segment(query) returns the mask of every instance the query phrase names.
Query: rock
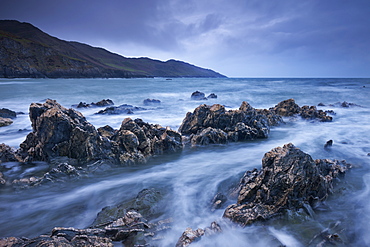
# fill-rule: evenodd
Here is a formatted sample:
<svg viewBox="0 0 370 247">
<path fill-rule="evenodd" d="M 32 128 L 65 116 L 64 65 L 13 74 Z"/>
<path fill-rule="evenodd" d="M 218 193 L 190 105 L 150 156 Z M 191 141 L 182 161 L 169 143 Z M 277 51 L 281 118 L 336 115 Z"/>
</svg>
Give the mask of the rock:
<svg viewBox="0 0 370 247">
<path fill-rule="evenodd" d="M 109 99 L 104 99 L 100 101 L 95 103 L 93 102 L 89 104 L 88 104 L 85 102 L 81 102 L 77 105 L 72 105 L 72 107 L 81 108 L 98 107 L 105 107 L 110 105 L 114 105 L 113 101 Z"/>
<path fill-rule="evenodd" d="M 12 124 L 13 122 L 10 118 L 6 118 L 0 117 L 0 127 L 8 126 Z"/>
<path fill-rule="evenodd" d="M 227 201 L 227 197 L 224 195 L 220 193 L 217 193 L 213 199 L 212 202 L 212 211 L 216 211 L 214 210 L 221 208 L 226 201 Z"/>
<path fill-rule="evenodd" d="M 16 112 L 13 111 L 5 108 L 1 108 L 3 109 L 0 109 L 0 117 L 3 118 L 12 118 L 10 119 L 16 118 L 16 114 L 17 116 Z"/>
<path fill-rule="evenodd" d="M 66 247 L 89 246 L 110 247 L 114 246 L 111 239 L 103 236 L 105 232 L 100 230 L 100 231 L 85 229 L 82 230 L 73 228 L 63 228 L 59 227 L 53 229 L 51 235 L 42 235 L 38 237 L 31 239 L 21 238 L 17 238 L 11 237 L 0 239 L 0 246 L 10 246 L 14 247 L 23 246 L 27 247 L 36 246 L 59 246 Z"/>
<path fill-rule="evenodd" d="M 300 106 L 296 104 L 294 99 L 290 99 L 282 101 L 272 108 L 269 109 L 272 110 L 277 114 L 281 116 L 292 116 L 301 112 Z"/>
<path fill-rule="evenodd" d="M 345 101 L 341 102 L 337 102 L 333 104 L 329 104 L 329 106 L 336 107 L 342 107 L 346 108 L 353 107 L 362 107 L 359 105 L 354 103 L 350 103 Z"/>
<path fill-rule="evenodd" d="M 321 110 L 317 110 L 316 106 L 306 106 L 300 107 L 300 106 L 296 104 L 294 99 L 289 99 L 283 101 L 279 103 L 274 107 L 269 110 L 274 112 L 278 115 L 286 117 L 298 115 L 302 117 L 304 119 L 308 119 L 312 120 L 314 119 L 318 119 L 323 122 L 327 122 L 332 121 L 332 117 L 331 116 L 327 116 L 327 113 Z"/>
<path fill-rule="evenodd" d="M 226 111 L 224 106 L 217 104 L 211 106 L 203 104 L 196 108 L 193 113 L 187 113 L 178 131 L 184 135 L 189 135 L 193 145 L 198 144 L 222 143 L 240 141 L 251 140 L 259 138 L 267 138 L 270 130 L 271 123 L 276 124 L 282 122 L 281 117 L 278 116 L 270 111 L 258 111 L 252 107 L 247 102 L 243 102 L 239 109 Z"/>
<path fill-rule="evenodd" d="M 143 102 L 144 105 L 148 106 L 153 105 L 157 105 L 161 103 L 161 101 L 156 99 L 151 99 L 147 98 L 149 99 L 145 99 Z"/>
<path fill-rule="evenodd" d="M 208 97 L 207 95 L 207 99 L 216 99 L 217 97 L 217 95 L 213 93 L 211 93 Z"/>
<path fill-rule="evenodd" d="M 301 208 L 313 207 L 315 203 L 324 201 L 332 191 L 333 183 L 333 179 L 344 173 L 350 166 L 343 161 L 331 160 L 313 160 L 310 155 L 303 152 L 290 143 L 282 147 L 278 147 L 265 154 L 262 160 L 262 170 L 255 169 L 245 173 L 239 184 L 239 193 L 237 203 L 228 206 L 224 213 L 223 217 L 227 218 L 234 222 L 244 226 L 259 220 L 266 220 L 287 210 L 291 210 L 295 211 Z"/>
<path fill-rule="evenodd" d="M 328 140 L 324 146 L 324 148 L 327 148 L 332 146 L 333 144 L 333 140 L 329 140 L 329 142 Z"/>
<path fill-rule="evenodd" d="M 94 114 L 106 114 L 110 115 L 127 114 L 133 114 L 135 110 L 136 111 L 146 110 L 145 108 L 132 106 L 133 105 L 124 104 L 117 107 L 111 106 L 112 107 L 108 107 L 103 110 L 101 110 Z"/>
<path fill-rule="evenodd" d="M 13 149 L 9 146 L 5 144 L 0 144 L 0 163 L 7 162 L 20 162 L 21 160 L 21 159 L 16 153 L 14 149 Z"/>
<path fill-rule="evenodd" d="M 191 98 L 193 100 L 207 100 L 207 98 L 206 98 L 204 93 L 197 91 L 196 91 L 192 93 Z"/>
<path fill-rule="evenodd" d="M 210 236 L 214 234 L 218 233 L 222 231 L 221 227 L 215 222 L 212 222 L 210 227 L 208 227 L 205 229 L 198 228 L 197 230 L 192 230 L 191 228 L 187 228 L 183 233 L 176 244 L 176 247 L 184 247 L 188 246 L 193 242 L 199 241 L 202 236 Z"/>
<path fill-rule="evenodd" d="M 101 147 L 104 147 L 104 141 L 96 130 L 85 118 L 81 113 L 72 109 L 66 109 L 55 101 L 48 99 L 44 104 L 32 103 L 30 107 L 30 118 L 32 125 L 33 131 L 27 135 L 26 140 L 20 144 L 19 152 L 25 161 L 30 161 L 34 160 L 41 161 L 50 161 L 53 157 L 64 156 L 84 162 L 99 159 L 107 158 L 106 151 Z"/>
<path fill-rule="evenodd" d="M 106 137 L 110 139 L 115 133 L 116 132 L 111 126 L 107 125 L 103 127 L 101 127 L 97 129 L 99 134 L 104 137 Z"/>
<path fill-rule="evenodd" d="M 4 177 L 2 172 L 0 172 L 0 185 L 2 185 L 6 184 L 6 181 Z"/>
</svg>

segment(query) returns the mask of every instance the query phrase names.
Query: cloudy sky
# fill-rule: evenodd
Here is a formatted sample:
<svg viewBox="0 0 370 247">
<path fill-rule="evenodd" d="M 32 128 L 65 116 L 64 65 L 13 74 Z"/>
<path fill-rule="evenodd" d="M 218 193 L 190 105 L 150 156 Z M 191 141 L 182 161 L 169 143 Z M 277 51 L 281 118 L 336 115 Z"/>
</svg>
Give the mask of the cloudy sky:
<svg viewBox="0 0 370 247">
<path fill-rule="evenodd" d="M 62 0 L 0 0 L 0 19 L 14 19 L 32 24 L 51 35 L 65 40 L 76 41 L 104 48 L 128 57 L 148 57 L 161 60 L 176 59 L 217 71 L 230 77 L 370 77 L 370 0 L 183 0 Z"/>
</svg>

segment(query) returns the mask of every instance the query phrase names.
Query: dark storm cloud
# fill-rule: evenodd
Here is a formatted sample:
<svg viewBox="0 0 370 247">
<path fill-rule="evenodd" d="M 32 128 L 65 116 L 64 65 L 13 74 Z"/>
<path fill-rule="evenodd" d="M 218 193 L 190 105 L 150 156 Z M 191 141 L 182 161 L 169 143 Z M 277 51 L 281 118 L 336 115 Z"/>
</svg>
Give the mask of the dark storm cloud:
<svg viewBox="0 0 370 247">
<path fill-rule="evenodd" d="M 74 40 L 98 46 L 103 46 L 112 51 L 131 56 L 148 56 L 163 59 L 175 58 L 218 70 L 229 75 L 257 75 L 262 76 L 281 75 L 343 76 L 347 75 L 370 76 L 366 65 L 370 62 L 370 22 L 368 16 L 370 0 L 313 0 L 305 1 L 287 0 L 275 1 L 253 0 L 215 0 L 211 1 L 201 0 L 118 0 L 102 1 L 92 0 L 88 1 L 78 0 L 53 1 L 39 0 L 1 0 L 0 19 L 15 19 L 31 23 L 48 33 L 61 39 Z"/>
</svg>

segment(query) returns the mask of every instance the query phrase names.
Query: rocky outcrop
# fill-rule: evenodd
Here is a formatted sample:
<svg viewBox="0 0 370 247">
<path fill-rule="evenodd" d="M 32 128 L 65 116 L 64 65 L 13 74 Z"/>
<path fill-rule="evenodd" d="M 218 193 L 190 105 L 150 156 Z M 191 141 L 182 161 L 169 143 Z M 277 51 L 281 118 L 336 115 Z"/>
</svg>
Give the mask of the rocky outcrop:
<svg viewBox="0 0 370 247">
<path fill-rule="evenodd" d="M 332 121 L 332 117 L 327 115 L 327 113 L 321 110 L 317 110 L 316 106 L 305 106 L 307 105 L 300 107 L 300 106 L 296 104 L 294 99 L 289 99 L 283 101 L 279 103 L 274 107 L 269 109 L 272 111 L 281 116 L 288 117 L 297 115 L 302 117 L 304 119 L 308 119 L 310 120 L 317 119 L 322 122 L 327 122 Z"/>
<path fill-rule="evenodd" d="M 107 158 L 105 147 L 107 144 L 106 140 L 101 137 L 93 125 L 90 124 L 81 113 L 72 109 L 65 108 L 55 101 L 48 99 L 44 104 L 36 103 L 32 103 L 30 107 L 30 118 L 32 125 L 33 131 L 27 135 L 26 140 L 20 144 L 20 148 L 19 152 L 26 161 L 49 161 L 55 157 L 64 156 L 81 161 L 90 161 L 96 159 L 100 159 Z"/>
<path fill-rule="evenodd" d="M 0 117 L 0 127 L 8 126 L 12 124 L 13 123 L 12 119 L 8 118 L 6 118 Z"/>
<path fill-rule="evenodd" d="M 207 98 L 206 98 L 204 93 L 199 91 L 196 91 L 192 93 L 191 98 L 193 100 L 207 100 Z"/>
<path fill-rule="evenodd" d="M 5 108 L 1 108 L 3 109 L 0 109 L 0 117 L 3 118 L 12 118 L 10 119 L 16 118 L 16 114 L 17 116 L 16 112 L 13 111 Z"/>
<path fill-rule="evenodd" d="M 262 160 L 262 170 L 255 169 L 245 173 L 239 184 L 239 193 L 237 203 L 232 205 L 228 206 L 224 213 L 224 217 L 229 219 L 234 222 L 244 226 L 260 220 L 265 220 L 282 213 L 286 210 L 291 210 L 295 211 L 302 208 L 309 211 L 309 208 L 314 207 L 316 203 L 324 201 L 332 191 L 334 179 L 343 174 L 351 166 L 342 161 L 324 159 L 318 160 L 313 160 L 310 155 L 303 152 L 290 143 L 273 149 L 269 152 L 265 154 Z"/>
<path fill-rule="evenodd" d="M 139 107 L 134 106 L 126 104 L 124 104 L 116 107 L 114 106 L 108 107 L 103 110 L 101 110 L 95 114 L 106 114 L 110 115 L 127 114 L 133 114 L 135 110 L 136 111 L 146 110 L 145 108 Z"/>
<path fill-rule="evenodd" d="M 16 150 L 15 150 L 9 146 L 5 144 L 0 144 L 0 164 L 4 162 L 17 162 L 21 161 L 21 158 L 16 154 Z"/>
<path fill-rule="evenodd" d="M 67 157 L 80 163 L 89 162 L 97 160 L 108 160 L 118 163 L 125 164 L 139 162 L 145 162 L 148 157 L 169 152 L 176 152 L 182 150 L 182 136 L 177 132 L 159 125 L 148 124 L 139 119 L 134 120 L 127 118 L 123 121 L 120 130 L 115 130 L 108 126 L 103 127 L 98 130 L 88 122 L 86 120 L 81 113 L 75 110 L 65 108 L 53 100 L 48 100 L 43 104 L 33 103 L 30 107 L 30 117 L 32 124 L 33 130 L 21 144 L 18 152 L 24 161 L 50 161 L 59 157 Z"/>
<path fill-rule="evenodd" d="M 93 102 L 89 104 L 85 103 L 86 102 L 81 102 L 77 105 L 72 105 L 72 107 L 78 108 L 82 108 L 99 107 L 104 107 L 112 105 L 114 105 L 113 101 L 109 99 L 104 99 L 100 101 L 95 103 L 96 102 Z"/>
<path fill-rule="evenodd" d="M 157 99 L 148 99 L 150 98 L 146 99 L 143 101 L 143 103 L 145 106 L 158 105 L 162 102 L 161 101 Z"/>
<path fill-rule="evenodd" d="M 224 106 L 217 104 L 211 106 L 203 104 L 196 108 L 193 113 L 188 112 L 179 129 L 182 134 L 190 136 L 191 141 L 193 145 L 200 144 L 223 143 L 250 140 L 261 138 L 268 138 L 271 125 L 276 125 L 282 122 L 282 118 L 268 110 L 257 110 L 250 106 L 247 102 L 243 102 L 238 110 L 231 110 L 227 111 Z"/>
<path fill-rule="evenodd" d="M 184 247 L 188 246 L 193 242 L 200 240 L 201 237 L 206 236 L 210 236 L 214 234 L 218 233 L 222 231 L 221 227 L 216 223 L 218 222 L 212 222 L 210 227 L 204 228 L 206 229 L 199 228 L 195 230 L 188 228 L 183 232 L 182 236 L 181 236 L 176 244 L 176 247 Z"/>
</svg>

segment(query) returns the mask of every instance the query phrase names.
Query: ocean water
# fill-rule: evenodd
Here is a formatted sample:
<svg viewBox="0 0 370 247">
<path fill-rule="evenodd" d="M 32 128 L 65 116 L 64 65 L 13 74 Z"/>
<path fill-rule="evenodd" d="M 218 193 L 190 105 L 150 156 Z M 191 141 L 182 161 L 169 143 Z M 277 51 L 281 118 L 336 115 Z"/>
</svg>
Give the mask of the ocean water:
<svg viewBox="0 0 370 247">
<path fill-rule="evenodd" d="M 346 243 L 356 246 L 370 246 L 370 143 L 370 79 L 258 79 L 224 78 L 218 79 L 176 78 L 169 80 L 162 78 L 146 79 L 0 79 L 0 107 L 24 113 L 19 115 L 10 126 L 0 128 L 0 141 L 17 149 L 31 129 L 28 113 L 29 105 L 33 102 L 44 102 L 46 98 L 54 99 L 67 108 L 80 102 L 90 103 L 110 98 L 116 105 L 127 104 L 146 108 L 133 114 L 111 115 L 95 115 L 100 108 L 78 109 L 96 128 L 108 125 L 118 129 L 124 117 L 140 118 L 149 123 L 158 124 L 177 130 L 186 114 L 201 104 L 223 104 L 229 109 L 237 109 L 245 100 L 255 108 L 269 108 L 286 99 L 293 98 L 299 106 L 325 104 L 317 109 L 334 110 L 333 121 L 326 123 L 287 118 L 285 124 L 273 128 L 268 139 L 222 145 L 212 145 L 204 147 L 187 148 L 181 154 L 160 156 L 146 164 L 117 168 L 66 183 L 54 183 L 24 190 L 13 191 L 8 189 L 0 189 L 0 237 L 12 236 L 29 238 L 48 233 L 56 226 L 83 228 L 88 227 L 102 208 L 133 198 L 144 188 L 154 188 L 165 191 L 166 214 L 160 219 L 173 218 L 172 228 L 152 244 L 159 246 L 174 246 L 184 230 L 188 227 L 195 229 L 209 227 L 212 221 L 223 222 L 222 215 L 226 206 L 236 202 L 231 198 L 223 208 L 212 212 L 209 207 L 210 202 L 217 192 L 225 192 L 240 179 L 245 171 L 261 167 L 261 160 L 264 154 L 274 148 L 291 142 L 315 159 L 324 158 L 343 160 L 353 164 L 353 168 L 337 183 L 338 192 L 330 196 L 322 209 L 315 211 L 313 217 L 289 217 L 272 220 L 266 223 L 241 228 L 224 224 L 223 233 L 210 237 L 204 237 L 192 246 L 309 246 L 315 243 L 312 239 L 323 231 L 338 235 Z M 15 176 L 26 176 L 38 169 L 44 169 L 48 164 L 40 163 L 38 167 L 21 170 L 14 164 L 4 164 L 15 167 L 6 175 Z M 215 93 L 219 98 L 206 101 L 190 101 L 191 93 L 197 90 L 208 94 Z M 144 106 L 143 100 L 148 98 L 159 99 L 162 103 L 157 106 Z M 344 101 L 356 104 L 347 108 L 332 104 Z M 324 149 L 324 144 L 331 139 L 335 142 L 330 149 Z"/>
</svg>

